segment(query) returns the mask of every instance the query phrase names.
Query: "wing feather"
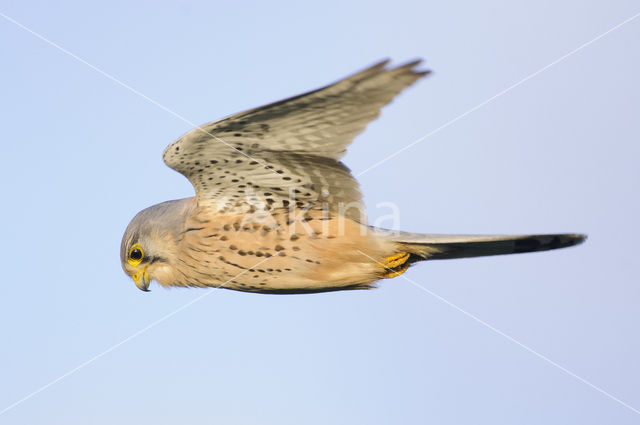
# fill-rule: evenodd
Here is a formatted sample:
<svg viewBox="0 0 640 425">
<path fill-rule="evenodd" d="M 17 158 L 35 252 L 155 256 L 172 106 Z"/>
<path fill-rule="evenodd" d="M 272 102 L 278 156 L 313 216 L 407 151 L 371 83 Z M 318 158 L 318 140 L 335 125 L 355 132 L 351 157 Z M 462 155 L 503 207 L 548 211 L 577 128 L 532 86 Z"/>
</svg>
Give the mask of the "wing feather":
<svg viewBox="0 0 640 425">
<path fill-rule="evenodd" d="M 421 61 L 414 61 L 395 68 L 387 68 L 388 61 L 384 61 L 326 87 L 264 106 L 236 114 L 191 130 L 166 148 L 163 157 L 166 164 L 187 177 L 195 187 L 199 205 L 213 205 L 228 210 L 246 206 L 247 192 L 257 195 L 270 208 L 278 208 L 295 193 L 297 201 L 310 205 L 322 203 L 333 205 L 340 203 L 361 203 L 361 194 L 356 181 L 339 161 L 354 138 L 365 129 L 366 125 L 378 116 L 382 107 L 387 104 L 401 91 L 429 72 L 416 70 Z"/>
</svg>

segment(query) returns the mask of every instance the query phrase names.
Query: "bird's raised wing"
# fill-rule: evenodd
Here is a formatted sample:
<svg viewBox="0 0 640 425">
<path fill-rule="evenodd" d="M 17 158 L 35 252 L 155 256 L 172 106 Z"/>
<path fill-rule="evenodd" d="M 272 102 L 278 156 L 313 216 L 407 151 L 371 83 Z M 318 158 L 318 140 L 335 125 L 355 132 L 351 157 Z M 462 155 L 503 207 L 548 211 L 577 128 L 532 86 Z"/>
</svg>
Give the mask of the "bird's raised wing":
<svg viewBox="0 0 640 425">
<path fill-rule="evenodd" d="M 415 70 L 420 61 L 416 61 L 394 68 L 387 68 L 388 61 L 384 61 L 367 69 L 321 89 L 233 115 L 191 130 L 166 148 L 163 159 L 167 165 L 186 176 L 195 187 L 199 206 L 214 206 L 223 211 L 246 209 L 248 205 L 263 205 L 265 210 L 286 207 L 293 202 L 309 207 L 324 205 L 334 210 L 339 205 L 361 205 L 361 195 L 357 183 L 347 168 L 339 162 L 354 137 L 365 129 L 366 125 L 378 116 L 381 108 L 389 103 L 399 92 L 429 72 Z"/>
</svg>

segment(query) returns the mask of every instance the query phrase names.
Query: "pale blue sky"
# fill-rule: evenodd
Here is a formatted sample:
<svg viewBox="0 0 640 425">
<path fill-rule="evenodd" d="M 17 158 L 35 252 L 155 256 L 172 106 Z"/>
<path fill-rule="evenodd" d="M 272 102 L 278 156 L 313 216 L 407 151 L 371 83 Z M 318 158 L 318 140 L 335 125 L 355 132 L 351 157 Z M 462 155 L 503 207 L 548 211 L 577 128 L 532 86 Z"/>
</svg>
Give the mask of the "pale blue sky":
<svg viewBox="0 0 640 425">
<path fill-rule="evenodd" d="M 584 232 L 591 238 L 581 247 L 547 253 L 425 263 L 413 268 L 406 276 L 636 409 L 640 409 L 640 288 L 638 284 L 640 83 L 640 18 L 623 26 L 360 177 L 370 216 L 389 213 L 375 204 L 393 201 L 400 209 L 402 230 L 438 233 L 501 233 Z M 385 280 L 377 290 L 300 296 L 269 296 L 218 290 L 0 415 L 0 423 L 17 424 L 500 424 L 639 424 L 639 415 L 405 280 Z M 312 5 L 294 2 L 86 2 L 1 2 L 0 11 L 196 124 L 322 86 L 387 56 L 398 62 L 422 56 L 435 74 L 401 95 L 356 141 L 344 161 L 356 174 L 640 12 L 636 1 L 589 1 L 323 2 Z M 119 266 L 119 239 L 133 214 L 152 204 L 193 194 L 189 181 L 162 164 L 162 149 L 192 126 L 0 17 L 2 152 L 2 221 L 0 323 L 0 411 L 205 293 L 201 290 L 138 290 Z"/>
</svg>

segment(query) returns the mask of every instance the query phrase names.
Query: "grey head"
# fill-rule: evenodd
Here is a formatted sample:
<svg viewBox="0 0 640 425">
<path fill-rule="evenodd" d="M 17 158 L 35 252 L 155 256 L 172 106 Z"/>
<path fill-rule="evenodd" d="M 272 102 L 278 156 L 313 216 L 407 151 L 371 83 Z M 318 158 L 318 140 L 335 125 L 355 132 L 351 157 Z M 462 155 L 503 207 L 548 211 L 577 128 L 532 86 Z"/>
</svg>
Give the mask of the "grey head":
<svg viewBox="0 0 640 425">
<path fill-rule="evenodd" d="M 132 277 L 137 287 L 144 291 L 148 291 L 148 287 L 151 280 L 161 278 L 171 274 L 171 264 L 177 241 L 188 214 L 195 205 L 195 198 L 186 198 L 184 199 L 168 201 L 152 206 L 141 211 L 132 219 L 126 229 L 121 242 L 120 255 L 122 267 L 126 274 Z"/>
</svg>

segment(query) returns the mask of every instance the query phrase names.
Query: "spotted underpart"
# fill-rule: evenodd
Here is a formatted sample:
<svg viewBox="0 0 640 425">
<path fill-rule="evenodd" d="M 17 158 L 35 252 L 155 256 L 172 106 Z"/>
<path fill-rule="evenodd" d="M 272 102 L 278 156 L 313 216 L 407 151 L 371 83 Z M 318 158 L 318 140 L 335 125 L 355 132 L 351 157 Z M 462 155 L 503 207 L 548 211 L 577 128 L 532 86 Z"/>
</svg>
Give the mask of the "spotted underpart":
<svg viewBox="0 0 640 425">
<path fill-rule="evenodd" d="M 357 250 L 362 249 L 370 256 L 378 258 L 391 248 L 389 244 L 379 240 L 370 228 L 354 221 L 335 216 L 328 212 L 311 209 L 306 211 L 295 208 L 273 210 L 267 219 L 257 214 L 233 215 L 217 214 L 215 220 L 201 219 L 209 214 L 200 207 L 195 209 L 184 225 L 185 229 L 178 243 L 178 249 L 186 255 L 178 259 L 176 266 L 177 273 L 171 285 L 180 286 L 210 286 L 213 281 L 226 288 L 254 292 L 287 293 L 320 292 L 349 286 L 353 289 L 370 287 L 369 281 L 376 280 L 384 275 L 383 271 Z"/>
</svg>

